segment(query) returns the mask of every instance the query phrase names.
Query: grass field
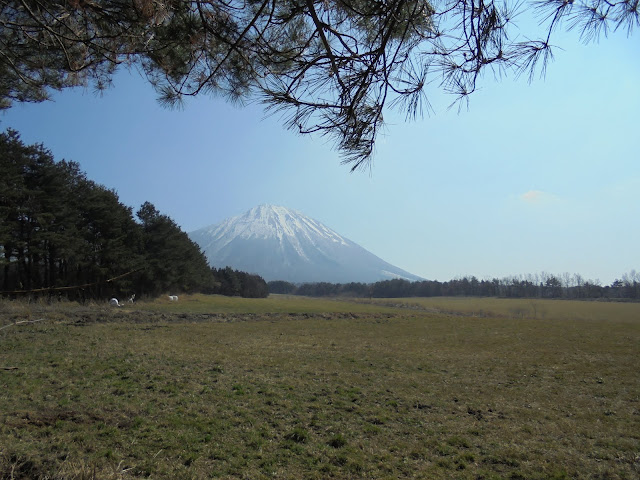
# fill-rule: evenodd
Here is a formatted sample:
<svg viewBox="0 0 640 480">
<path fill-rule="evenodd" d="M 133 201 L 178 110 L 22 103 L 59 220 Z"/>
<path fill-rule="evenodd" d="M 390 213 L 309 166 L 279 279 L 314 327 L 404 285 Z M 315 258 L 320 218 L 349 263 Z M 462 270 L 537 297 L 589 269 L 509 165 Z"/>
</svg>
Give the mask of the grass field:
<svg viewBox="0 0 640 480">
<path fill-rule="evenodd" d="M 564 478 L 631 479 L 640 478 L 640 304 L 542 301 L 534 313 L 523 313 L 528 301 L 517 303 L 496 299 L 436 299 L 385 300 L 383 305 L 283 297 L 255 300 L 193 296 L 172 304 L 164 300 L 116 309 L 98 305 L 82 307 L 71 304 L 52 306 L 0 303 L 0 355 L 0 478 L 98 479 L 141 478 L 289 478 L 559 479 Z"/>
<path fill-rule="evenodd" d="M 515 299 L 471 297 L 431 297 L 427 298 L 378 299 L 358 299 L 364 304 L 398 308 L 415 309 L 434 313 L 438 313 L 484 317 L 506 317 L 514 319 L 543 319 L 547 318 L 555 320 L 586 320 L 607 321 L 613 319 L 620 321 L 629 321 L 634 322 L 640 320 L 640 304 L 619 302 L 566 300 L 540 299 Z"/>
</svg>

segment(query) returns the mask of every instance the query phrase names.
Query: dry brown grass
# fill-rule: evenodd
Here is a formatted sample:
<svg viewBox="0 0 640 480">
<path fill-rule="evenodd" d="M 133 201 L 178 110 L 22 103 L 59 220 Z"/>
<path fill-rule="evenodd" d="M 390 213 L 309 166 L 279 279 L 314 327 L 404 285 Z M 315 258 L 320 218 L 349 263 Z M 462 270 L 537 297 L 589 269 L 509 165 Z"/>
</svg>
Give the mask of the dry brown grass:
<svg viewBox="0 0 640 480">
<path fill-rule="evenodd" d="M 361 311 L 333 313 L 257 313 L 242 315 L 241 300 L 235 300 L 235 312 L 203 320 L 202 313 L 207 308 L 199 303 L 196 314 L 129 311 L 145 321 L 108 320 L 109 309 L 91 318 L 85 310 L 58 312 L 62 318 L 0 330 L 0 365 L 18 368 L 0 372 L 0 478 L 232 478 L 592 478 L 631 479 L 640 476 L 640 378 L 637 373 L 640 348 L 640 319 L 554 319 L 552 311 L 543 319 L 480 318 L 409 311 L 366 313 Z M 306 306 L 280 304 L 277 309 L 314 311 L 311 299 Z"/>
<path fill-rule="evenodd" d="M 531 319 L 574 320 L 588 320 L 605 321 L 613 319 L 620 321 L 636 322 L 640 317 L 640 303 L 634 302 L 583 301 L 575 300 L 549 299 L 513 299 L 489 297 L 430 297 L 426 298 L 377 299 L 359 299 L 358 303 L 407 309 L 415 309 L 437 313 L 465 315 L 480 317 L 506 317 L 514 319 L 526 318 Z"/>
</svg>

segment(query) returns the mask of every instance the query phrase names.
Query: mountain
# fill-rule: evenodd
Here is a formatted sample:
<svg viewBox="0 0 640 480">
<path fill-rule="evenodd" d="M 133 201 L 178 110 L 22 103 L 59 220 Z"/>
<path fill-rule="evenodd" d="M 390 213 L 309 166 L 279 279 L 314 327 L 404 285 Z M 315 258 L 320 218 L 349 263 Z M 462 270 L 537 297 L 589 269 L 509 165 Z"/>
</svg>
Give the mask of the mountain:
<svg viewBox="0 0 640 480">
<path fill-rule="evenodd" d="M 240 270 L 260 274 L 266 281 L 283 280 L 295 283 L 324 281 L 334 283 L 363 282 L 367 283 L 400 277 L 409 280 L 419 280 L 420 278 L 386 262 L 322 224 L 294 210 L 279 206 L 261 205 L 250 210 L 242 215 L 227 219 L 219 224 L 203 228 L 189 233 L 190 238 L 199 244 L 212 266 L 219 268 L 227 266 Z"/>
</svg>

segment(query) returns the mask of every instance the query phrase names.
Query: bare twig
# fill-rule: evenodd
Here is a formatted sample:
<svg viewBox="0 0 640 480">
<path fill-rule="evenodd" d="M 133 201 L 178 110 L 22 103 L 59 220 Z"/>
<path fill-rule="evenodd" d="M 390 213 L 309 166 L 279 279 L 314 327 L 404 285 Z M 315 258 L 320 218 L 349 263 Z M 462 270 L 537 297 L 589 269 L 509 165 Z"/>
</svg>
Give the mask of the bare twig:
<svg viewBox="0 0 640 480">
<path fill-rule="evenodd" d="M 32 320 L 26 321 L 28 320 L 23 321 L 19 321 L 0 327 L 0 331 L 1 330 L 14 326 L 18 325 L 35 323 L 40 322 L 45 320 L 47 319 L 41 319 Z"/>
<path fill-rule="evenodd" d="M 55 287 L 46 287 L 34 289 L 26 290 L 2 291 L 0 295 L 14 295 L 32 293 L 42 292 L 65 291 L 84 288 L 88 288 L 89 287 L 107 283 L 107 284 L 119 279 L 140 271 L 144 268 L 139 268 L 106 280 L 78 285 L 73 286 Z"/>
</svg>

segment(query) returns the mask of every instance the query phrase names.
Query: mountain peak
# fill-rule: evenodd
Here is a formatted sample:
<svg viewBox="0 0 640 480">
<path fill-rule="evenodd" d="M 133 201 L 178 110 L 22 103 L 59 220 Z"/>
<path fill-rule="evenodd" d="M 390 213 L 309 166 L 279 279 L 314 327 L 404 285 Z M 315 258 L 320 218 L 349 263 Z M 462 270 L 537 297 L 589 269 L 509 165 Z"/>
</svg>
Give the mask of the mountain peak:
<svg viewBox="0 0 640 480">
<path fill-rule="evenodd" d="M 299 244 L 300 237 L 311 239 L 315 237 L 323 237 L 331 241 L 346 244 L 346 239 L 327 227 L 295 210 L 280 206 L 264 204 L 253 208 L 241 215 L 225 220 L 220 224 L 209 227 L 218 230 L 219 235 L 231 233 L 242 238 L 277 238 L 282 241 L 285 237 L 295 244 Z"/>
<path fill-rule="evenodd" d="M 286 207 L 276 205 L 268 204 L 262 204 L 252 208 L 247 213 L 258 216 L 265 215 L 269 215 L 286 214 L 290 212 L 297 213 L 293 210 Z"/>
<path fill-rule="evenodd" d="M 285 280 L 293 282 L 368 282 L 392 278 L 405 278 L 413 280 L 420 278 L 387 263 L 319 222 L 287 207 L 264 204 L 253 208 L 241 215 L 230 218 L 220 223 L 189 233 L 190 237 L 202 248 L 211 265 L 220 268 L 226 266 L 262 275 L 266 280 Z"/>
</svg>

